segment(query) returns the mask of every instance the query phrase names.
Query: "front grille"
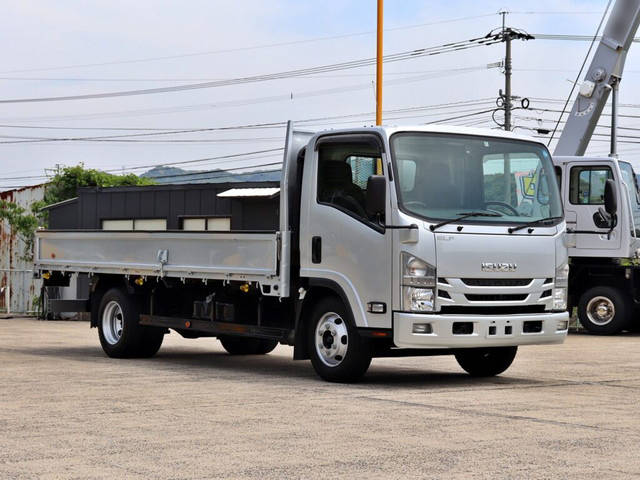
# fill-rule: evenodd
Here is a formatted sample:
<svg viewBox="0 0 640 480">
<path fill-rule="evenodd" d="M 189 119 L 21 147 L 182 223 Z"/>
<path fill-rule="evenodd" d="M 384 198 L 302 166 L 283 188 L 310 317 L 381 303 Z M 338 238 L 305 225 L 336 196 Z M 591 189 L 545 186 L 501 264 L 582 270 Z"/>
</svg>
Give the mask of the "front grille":
<svg viewBox="0 0 640 480">
<path fill-rule="evenodd" d="M 464 294 L 468 301 L 521 301 L 527 299 L 528 294 L 523 294 Z"/>
<path fill-rule="evenodd" d="M 550 290 L 547 290 L 543 291 L 540 298 L 547 298 L 552 296 L 552 290 L 548 289 Z"/>
<path fill-rule="evenodd" d="M 545 305 L 532 305 L 510 306 L 454 306 L 448 305 L 441 307 L 440 313 L 445 314 L 481 315 L 501 315 L 520 314 L 541 313 L 545 311 Z"/>
<path fill-rule="evenodd" d="M 488 279 L 466 278 L 461 278 L 462 282 L 467 285 L 470 286 L 497 287 L 510 286 L 518 287 L 516 286 L 525 286 L 529 285 L 532 281 L 532 279 L 510 279 L 504 278 Z"/>
<path fill-rule="evenodd" d="M 441 298 L 447 299 L 451 299 L 451 298 L 448 292 L 444 290 L 438 290 L 438 297 Z"/>
</svg>

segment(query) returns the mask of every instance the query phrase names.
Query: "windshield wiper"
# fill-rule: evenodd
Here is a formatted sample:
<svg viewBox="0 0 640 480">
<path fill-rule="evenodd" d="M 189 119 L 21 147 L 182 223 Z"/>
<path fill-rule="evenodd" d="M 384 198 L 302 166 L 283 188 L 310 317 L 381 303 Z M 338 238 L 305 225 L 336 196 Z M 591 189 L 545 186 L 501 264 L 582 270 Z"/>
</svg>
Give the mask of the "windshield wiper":
<svg viewBox="0 0 640 480">
<path fill-rule="evenodd" d="M 537 220 L 523 224 L 513 227 L 508 228 L 508 232 L 511 233 L 522 229 L 539 225 L 547 223 L 551 221 L 554 221 L 563 217 L 553 216 L 555 217 L 549 217 Z M 531 229 L 530 233 L 534 230 Z"/>
<path fill-rule="evenodd" d="M 491 213 L 475 211 L 475 212 L 458 213 L 459 217 L 452 219 L 446 220 L 436 224 L 430 226 L 430 230 L 434 231 L 439 228 L 448 224 L 454 223 L 467 218 L 472 217 L 500 217 L 503 215 L 499 213 Z"/>
</svg>

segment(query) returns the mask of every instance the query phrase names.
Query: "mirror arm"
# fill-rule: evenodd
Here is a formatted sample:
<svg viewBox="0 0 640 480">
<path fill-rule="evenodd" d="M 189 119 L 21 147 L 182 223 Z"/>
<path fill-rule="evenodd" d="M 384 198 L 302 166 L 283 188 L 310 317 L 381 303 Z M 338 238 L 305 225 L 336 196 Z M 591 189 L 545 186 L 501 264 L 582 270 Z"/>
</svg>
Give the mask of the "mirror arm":
<svg viewBox="0 0 640 480">
<path fill-rule="evenodd" d="M 405 225 L 384 225 L 380 224 L 386 229 L 393 229 L 397 230 L 402 229 L 417 229 L 419 228 L 417 224 Z"/>
<path fill-rule="evenodd" d="M 379 212 L 376 216 L 377 221 L 376 223 L 381 227 L 385 229 L 397 230 L 406 229 L 411 229 L 409 230 L 417 229 L 419 228 L 417 224 L 403 225 L 388 225 L 381 221 L 381 215 Z"/>
</svg>

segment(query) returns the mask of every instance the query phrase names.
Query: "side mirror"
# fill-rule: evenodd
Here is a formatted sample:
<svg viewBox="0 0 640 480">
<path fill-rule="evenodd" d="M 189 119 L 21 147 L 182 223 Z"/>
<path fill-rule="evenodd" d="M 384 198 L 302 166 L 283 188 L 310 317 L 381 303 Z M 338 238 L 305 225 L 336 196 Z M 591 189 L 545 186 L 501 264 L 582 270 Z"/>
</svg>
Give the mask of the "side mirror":
<svg viewBox="0 0 640 480">
<path fill-rule="evenodd" d="M 604 197 L 604 209 L 609 215 L 614 216 L 617 212 L 617 206 L 616 185 L 614 180 L 608 179 L 605 184 Z"/>
<path fill-rule="evenodd" d="M 384 216 L 386 204 L 386 178 L 382 175 L 371 175 L 368 179 L 367 183 L 366 200 L 366 210 L 368 215 L 372 217 L 378 216 Z"/>
<path fill-rule="evenodd" d="M 610 238 L 613 231 L 617 223 L 617 209 L 616 186 L 615 182 L 610 179 L 605 182 L 604 197 L 604 207 L 599 207 L 593 218 L 595 225 L 599 228 L 609 228 L 608 238 Z"/>
</svg>

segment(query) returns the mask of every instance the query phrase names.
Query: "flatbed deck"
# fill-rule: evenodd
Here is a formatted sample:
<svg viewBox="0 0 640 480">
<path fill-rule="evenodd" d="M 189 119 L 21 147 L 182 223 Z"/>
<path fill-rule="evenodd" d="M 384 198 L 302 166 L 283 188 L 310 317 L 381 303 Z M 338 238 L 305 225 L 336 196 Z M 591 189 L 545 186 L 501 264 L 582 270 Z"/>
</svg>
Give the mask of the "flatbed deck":
<svg viewBox="0 0 640 480">
<path fill-rule="evenodd" d="M 168 277 L 259 282 L 262 286 L 278 284 L 278 264 L 280 235 L 276 232 L 197 232 L 175 231 L 57 231 L 43 230 L 36 233 L 35 267 L 39 272 L 52 271 L 92 274 L 96 273 L 134 275 L 149 277 Z"/>
</svg>

